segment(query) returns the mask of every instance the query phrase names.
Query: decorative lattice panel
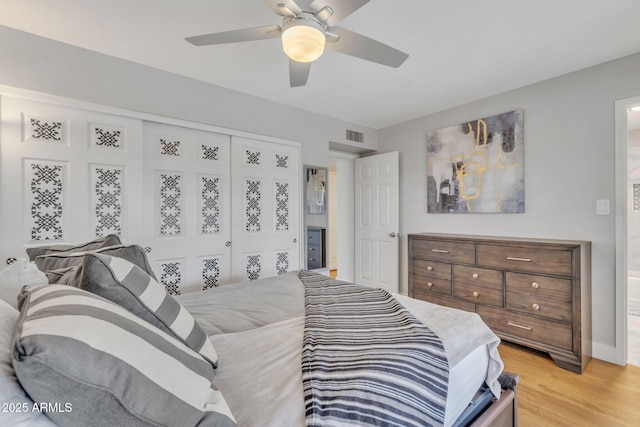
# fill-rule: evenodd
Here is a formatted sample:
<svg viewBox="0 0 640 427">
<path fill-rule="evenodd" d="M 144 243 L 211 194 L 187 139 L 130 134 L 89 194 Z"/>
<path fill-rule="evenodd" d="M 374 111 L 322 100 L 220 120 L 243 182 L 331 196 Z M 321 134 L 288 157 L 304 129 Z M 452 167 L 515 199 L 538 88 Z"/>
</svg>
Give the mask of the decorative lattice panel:
<svg viewBox="0 0 640 427">
<path fill-rule="evenodd" d="M 244 194 L 245 200 L 245 232 L 259 232 L 261 229 L 261 180 L 245 179 L 245 190 Z"/>
<path fill-rule="evenodd" d="M 279 168 L 286 169 L 289 167 L 289 156 L 285 154 L 276 154 L 278 153 L 274 154 L 274 164 L 275 168 Z"/>
<path fill-rule="evenodd" d="M 51 120 L 47 121 L 42 119 L 30 118 L 28 121 L 29 132 L 28 134 L 30 139 L 39 142 L 50 142 L 59 143 L 63 142 L 63 133 L 65 130 L 65 123 L 61 121 L 57 121 Z"/>
<path fill-rule="evenodd" d="M 210 234 L 219 233 L 221 228 L 221 178 L 213 176 L 200 176 L 199 189 L 200 198 L 201 234 Z"/>
<path fill-rule="evenodd" d="M 159 261 L 160 279 L 160 283 L 165 286 L 168 293 L 172 295 L 180 295 L 183 278 L 185 274 L 184 269 L 184 259 L 173 259 L 171 260 L 165 260 Z"/>
<path fill-rule="evenodd" d="M 274 215 L 275 221 L 275 231 L 288 231 L 290 224 L 290 218 L 289 203 L 290 197 L 289 193 L 290 189 L 290 184 L 287 182 L 277 182 L 276 180 L 274 191 L 274 207 L 275 211 Z"/>
<path fill-rule="evenodd" d="M 201 257 L 202 273 L 202 277 L 203 283 L 202 290 L 206 290 L 220 285 L 221 267 L 221 257 Z"/>
<path fill-rule="evenodd" d="M 159 229 L 160 235 L 167 236 L 182 235 L 182 175 L 170 173 L 159 173 L 159 220 L 160 224 Z"/>
<path fill-rule="evenodd" d="M 176 157 L 181 157 L 181 142 L 180 140 L 165 138 L 160 138 L 158 148 L 159 146 L 159 153 L 161 156 Z"/>
<path fill-rule="evenodd" d="M 290 264 L 289 251 L 276 251 L 274 255 L 274 262 L 276 273 L 279 275 L 286 274 L 289 270 Z"/>
<path fill-rule="evenodd" d="M 115 151 L 124 151 L 126 148 L 126 132 L 124 128 L 110 125 L 91 123 L 89 126 L 89 133 L 91 145 L 96 148 Z"/>
<path fill-rule="evenodd" d="M 124 168 L 102 165 L 93 165 L 91 169 L 91 186 L 93 193 L 93 205 L 95 217 L 95 235 L 99 237 L 111 234 L 123 235 L 123 205 L 124 183 Z"/>
<path fill-rule="evenodd" d="M 245 152 L 245 161 L 246 165 L 250 165 L 257 166 L 261 165 L 261 158 L 262 154 L 260 151 L 256 150 L 252 150 L 246 149 Z"/>
<path fill-rule="evenodd" d="M 212 160 L 217 161 L 221 160 L 220 157 L 220 147 L 212 145 L 205 144 L 201 144 L 201 160 Z"/>
<path fill-rule="evenodd" d="M 246 269 L 247 279 L 251 281 L 259 279 L 262 271 L 262 256 L 259 254 L 246 255 Z"/>
<path fill-rule="evenodd" d="M 63 238 L 64 186 L 65 188 L 66 163 L 61 163 L 44 161 L 26 160 L 24 164 L 24 182 L 27 184 L 23 190 L 30 216 L 30 239 L 35 240 L 54 240 Z"/>
</svg>

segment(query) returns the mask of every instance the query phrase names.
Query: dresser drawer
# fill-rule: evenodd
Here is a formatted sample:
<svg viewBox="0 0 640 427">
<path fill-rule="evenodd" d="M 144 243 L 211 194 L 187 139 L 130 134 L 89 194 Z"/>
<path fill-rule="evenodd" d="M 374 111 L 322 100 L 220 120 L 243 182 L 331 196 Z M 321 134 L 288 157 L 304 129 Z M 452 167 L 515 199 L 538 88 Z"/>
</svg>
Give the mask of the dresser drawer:
<svg viewBox="0 0 640 427">
<path fill-rule="evenodd" d="M 479 285 L 498 289 L 502 289 L 503 285 L 503 271 L 498 270 L 467 266 L 455 265 L 453 267 L 453 281 L 457 283 L 459 282 L 466 283 L 473 285 Z"/>
<path fill-rule="evenodd" d="M 322 229 L 314 229 L 308 228 L 307 231 L 307 244 L 310 245 L 316 245 L 321 246 L 322 244 Z"/>
<path fill-rule="evenodd" d="M 426 260 L 415 259 L 413 262 L 413 273 L 414 277 L 427 278 L 451 279 L 451 271 L 452 267 L 451 264 L 445 263 L 437 262 Z"/>
<path fill-rule="evenodd" d="M 445 279 L 424 277 L 425 276 L 419 276 L 413 275 L 413 286 L 414 292 L 418 290 L 422 291 L 424 293 L 436 293 L 446 295 L 451 295 L 452 292 L 451 281 L 449 278 Z"/>
<path fill-rule="evenodd" d="M 572 329 L 571 325 L 543 319 L 536 317 L 488 307 L 478 306 L 478 313 L 486 324 L 496 333 L 502 333 L 517 337 L 537 343 L 565 350 L 572 351 Z"/>
<path fill-rule="evenodd" d="M 322 268 L 322 264 L 321 259 L 316 258 L 312 257 L 308 257 L 307 262 L 307 269 L 311 270 L 316 269 Z"/>
<path fill-rule="evenodd" d="M 531 272 L 535 273 L 541 271 L 553 275 L 572 276 L 572 254 L 570 250 L 559 250 L 535 248 L 526 248 L 514 246 L 503 246 L 484 244 L 479 244 L 477 247 L 478 265 L 516 271 Z"/>
<path fill-rule="evenodd" d="M 450 297 L 433 293 L 434 292 L 423 292 L 419 289 L 415 289 L 413 297 L 421 300 L 444 306 L 458 309 L 470 312 L 475 312 L 475 304 L 463 301 Z"/>
<path fill-rule="evenodd" d="M 572 289 L 570 280 L 550 277 L 506 272 L 506 308 L 557 320 L 568 322 L 572 322 Z"/>
<path fill-rule="evenodd" d="M 319 258 L 323 257 L 322 256 L 322 246 L 320 245 L 308 244 L 307 247 L 307 252 L 308 256 Z"/>
<path fill-rule="evenodd" d="M 312 269 L 317 269 L 323 267 L 322 262 L 322 246 L 309 244 L 307 247 L 307 268 L 311 270 Z"/>
<path fill-rule="evenodd" d="M 432 260 L 441 261 L 472 264 L 475 263 L 475 244 L 471 243 L 452 242 L 433 240 L 414 239 L 412 242 L 413 257 Z"/>
<path fill-rule="evenodd" d="M 473 303 L 495 306 L 496 307 L 503 307 L 504 295 L 502 285 L 499 287 L 491 286 L 487 286 L 479 284 L 472 284 L 454 281 L 452 286 L 453 292 L 453 296 Z"/>
</svg>

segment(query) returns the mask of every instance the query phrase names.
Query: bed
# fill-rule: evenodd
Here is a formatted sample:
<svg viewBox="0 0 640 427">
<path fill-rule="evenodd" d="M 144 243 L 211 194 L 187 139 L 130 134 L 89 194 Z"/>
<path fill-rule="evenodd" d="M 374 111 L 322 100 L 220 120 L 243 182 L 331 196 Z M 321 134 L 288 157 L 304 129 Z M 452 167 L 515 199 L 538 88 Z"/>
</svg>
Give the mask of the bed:
<svg viewBox="0 0 640 427">
<path fill-rule="evenodd" d="M 336 280 L 313 272 L 294 271 L 278 276 L 172 297 L 157 282 L 140 247 L 111 242 L 31 255 L 33 262 L 20 261 L 23 273 L 40 267 L 40 282 L 21 291 L 21 303 L 11 307 L 2 301 L 1 365 L 2 371 L 0 425 L 223 425 L 256 426 L 351 425 L 515 425 L 515 376 L 504 374 L 497 348 L 500 341 L 476 315 Z M 365 372 L 363 361 L 350 359 L 362 347 L 371 347 L 368 327 L 382 338 L 386 351 L 397 351 L 389 362 L 376 354 L 372 371 Z M 425 349 L 397 337 L 416 333 L 436 344 Z M 343 318 L 336 330 L 326 331 L 324 326 Z M 371 313 L 379 308 L 386 317 L 381 321 Z M 407 406 L 401 416 L 410 417 L 406 423 L 395 418 Z M 0 289 L 10 287 L 0 276 Z M 483 394 L 487 404 L 476 403 Z M 398 387 L 408 391 L 398 397 Z M 337 355 L 350 355 L 344 362 Z M 392 387 L 380 384 L 402 384 Z"/>
</svg>

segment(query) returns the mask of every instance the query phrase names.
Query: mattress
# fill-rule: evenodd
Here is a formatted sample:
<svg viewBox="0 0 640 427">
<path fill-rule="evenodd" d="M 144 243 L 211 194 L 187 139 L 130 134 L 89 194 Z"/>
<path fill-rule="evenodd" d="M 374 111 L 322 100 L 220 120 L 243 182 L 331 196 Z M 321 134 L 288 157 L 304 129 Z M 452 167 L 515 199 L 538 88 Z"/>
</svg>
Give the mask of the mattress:
<svg viewBox="0 0 640 427">
<path fill-rule="evenodd" d="M 297 271 L 285 275 L 232 285 L 228 285 L 195 294 L 187 294 L 176 297 L 194 316 L 214 345 L 219 357 L 219 366 L 214 383 L 221 390 L 240 426 L 265 426 L 304 425 L 304 419 L 301 365 L 301 345 L 304 323 L 304 288 L 297 276 Z M 394 296 L 421 321 L 439 335 L 445 346 L 450 367 L 448 392 L 445 413 L 445 425 L 450 426 L 464 410 L 484 381 L 496 396 L 500 392 L 497 379 L 503 368 L 497 349 L 499 340 L 481 320 L 477 314 L 444 307 L 400 295 Z"/>
</svg>

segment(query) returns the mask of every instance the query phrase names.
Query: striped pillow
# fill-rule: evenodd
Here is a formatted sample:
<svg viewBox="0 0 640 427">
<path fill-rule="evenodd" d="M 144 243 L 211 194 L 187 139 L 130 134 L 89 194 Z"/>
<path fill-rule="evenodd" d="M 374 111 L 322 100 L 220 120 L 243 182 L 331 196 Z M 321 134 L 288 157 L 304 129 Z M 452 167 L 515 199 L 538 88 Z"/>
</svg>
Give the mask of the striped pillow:
<svg viewBox="0 0 640 427">
<path fill-rule="evenodd" d="M 35 402 L 46 402 L 45 413 L 59 425 L 72 426 L 108 425 L 135 426 L 166 425 L 210 425 L 233 426 L 235 422 L 229 408 L 220 392 L 212 384 L 214 370 L 206 360 L 179 341 L 124 309 L 98 296 L 79 289 L 63 285 L 49 285 L 39 288 L 24 290 L 20 316 L 17 321 L 14 335 L 13 364 L 18 379 L 25 390 Z"/>
<path fill-rule="evenodd" d="M 203 331 L 189 312 L 167 292 L 163 285 L 159 284 L 156 280 L 134 264 L 122 258 L 96 253 L 89 253 L 84 256 L 83 273 L 79 287 L 103 297 L 123 307 L 166 332 L 171 334 L 183 341 L 187 346 L 199 353 L 217 367 L 217 355 L 213 346 Z"/>
</svg>

